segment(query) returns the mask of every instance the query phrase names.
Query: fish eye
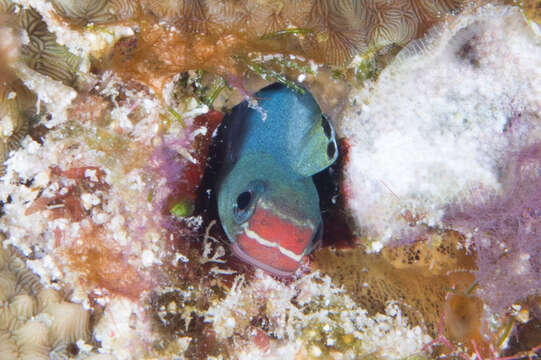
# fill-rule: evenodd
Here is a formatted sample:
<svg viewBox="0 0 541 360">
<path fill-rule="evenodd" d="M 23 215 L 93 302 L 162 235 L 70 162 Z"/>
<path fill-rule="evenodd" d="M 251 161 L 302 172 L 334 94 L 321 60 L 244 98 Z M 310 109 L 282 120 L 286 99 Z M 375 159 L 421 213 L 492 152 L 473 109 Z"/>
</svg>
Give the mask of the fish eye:
<svg viewBox="0 0 541 360">
<path fill-rule="evenodd" d="M 236 204 L 237 209 L 242 211 L 246 210 L 246 209 L 249 205 L 253 196 L 252 192 L 250 191 L 244 191 L 237 197 Z"/>
<path fill-rule="evenodd" d="M 241 224 L 247 221 L 253 213 L 255 209 L 256 200 L 261 194 L 264 188 L 263 182 L 259 180 L 254 180 L 247 185 L 238 195 L 235 200 L 233 204 L 233 219 L 237 224 Z"/>
<path fill-rule="evenodd" d="M 254 195 L 252 191 L 244 191 L 239 194 L 237 198 L 233 207 L 233 216 L 234 220 L 237 224 L 241 224 L 248 220 L 252 213 L 254 209 L 253 203 Z"/>
</svg>

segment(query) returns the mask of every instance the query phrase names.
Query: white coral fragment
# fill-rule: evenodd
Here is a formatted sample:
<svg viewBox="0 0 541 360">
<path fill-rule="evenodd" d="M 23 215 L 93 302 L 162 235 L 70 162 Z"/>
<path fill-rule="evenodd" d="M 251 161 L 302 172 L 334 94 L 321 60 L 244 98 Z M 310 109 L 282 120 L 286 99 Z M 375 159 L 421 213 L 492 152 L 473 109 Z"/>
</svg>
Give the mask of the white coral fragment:
<svg viewBox="0 0 541 360">
<path fill-rule="evenodd" d="M 139 303 L 133 302 L 125 298 L 119 298 L 115 297 L 111 298 L 105 309 L 103 316 L 94 328 L 94 338 L 102 343 L 100 352 L 114 354 L 116 360 L 129 360 L 133 359 L 133 354 L 145 353 L 145 342 L 141 340 L 149 341 L 153 340 L 149 329 L 150 325 L 149 319 L 145 317 L 143 309 Z"/>
<path fill-rule="evenodd" d="M 526 24 L 518 8 L 488 5 L 469 13 L 464 13 L 424 39 L 412 44 L 402 51 L 395 62 L 385 68 L 377 80 L 366 84 L 364 89 L 353 91 L 349 99 L 349 105 L 338 129 L 350 144 L 345 185 L 346 199 L 361 231 L 372 238 L 386 240 L 399 236 L 412 225 L 419 224 L 438 226 L 447 206 L 452 202 L 482 201 L 481 193 L 497 193 L 501 187 L 500 176 L 502 159 L 508 151 L 540 139 L 539 116 L 541 88 L 540 84 L 541 70 L 536 64 L 541 56 L 541 46 Z M 413 214 L 413 218 L 404 217 L 405 212 Z"/>
<path fill-rule="evenodd" d="M 386 314 L 379 314 L 374 317 L 368 317 L 365 310 L 357 306 L 342 289 L 334 285 L 328 276 L 323 277 L 317 272 L 303 277 L 289 285 L 276 280 L 257 269 L 255 279 L 247 283 L 243 275 L 237 276 L 231 290 L 225 299 L 212 305 L 205 315 L 205 321 L 213 323 L 213 327 L 219 339 L 226 339 L 237 333 L 244 333 L 254 316 L 261 316 L 261 310 L 268 321 L 268 334 L 282 341 L 269 340 L 269 348 L 264 350 L 260 347 L 253 345 L 237 349 L 240 359 L 257 358 L 279 359 L 285 351 L 289 351 L 289 357 L 309 355 L 314 356 L 324 356 L 320 346 L 315 347 L 310 343 L 323 333 L 327 338 L 327 346 L 331 346 L 335 341 L 333 331 L 339 330 L 342 335 L 349 334 L 360 340 L 361 348 L 348 355 L 352 358 L 376 352 L 384 359 L 404 358 L 412 354 L 420 352 L 425 344 L 431 340 L 419 327 L 411 327 L 396 305 L 391 304 L 386 310 Z"/>
</svg>

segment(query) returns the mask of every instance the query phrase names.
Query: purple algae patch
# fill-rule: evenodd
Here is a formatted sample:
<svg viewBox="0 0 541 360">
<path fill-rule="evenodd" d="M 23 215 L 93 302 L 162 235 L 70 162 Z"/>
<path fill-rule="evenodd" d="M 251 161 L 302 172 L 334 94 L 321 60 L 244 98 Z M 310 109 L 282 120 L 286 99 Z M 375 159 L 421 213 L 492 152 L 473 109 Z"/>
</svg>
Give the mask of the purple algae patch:
<svg viewBox="0 0 541 360">
<path fill-rule="evenodd" d="M 468 205 L 451 207 L 443 218 L 444 223 L 453 227 L 472 234 L 473 246 L 477 254 L 477 267 L 476 278 L 479 282 L 481 297 L 495 311 L 499 312 L 517 302 L 524 300 L 529 296 L 541 294 L 541 142 L 527 147 L 510 156 L 503 180 L 503 188 L 500 194 L 491 196 L 483 201 Z"/>
</svg>

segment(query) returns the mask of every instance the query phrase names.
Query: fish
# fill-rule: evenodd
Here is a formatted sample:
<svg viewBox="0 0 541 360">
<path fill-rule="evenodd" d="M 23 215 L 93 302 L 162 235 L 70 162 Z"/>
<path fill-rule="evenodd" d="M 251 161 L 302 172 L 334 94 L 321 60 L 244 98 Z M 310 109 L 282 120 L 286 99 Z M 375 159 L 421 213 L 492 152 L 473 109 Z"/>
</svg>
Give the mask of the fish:
<svg viewBox="0 0 541 360">
<path fill-rule="evenodd" d="M 256 93 L 257 105 L 245 100 L 237 105 L 223 118 L 227 127 L 224 137 L 225 155 L 216 186 L 218 215 L 232 251 L 238 258 L 273 275 L 286 277 L 294 274 L 307 260 L 307 256 L 321 244 L 323 229 L 318 193 L 312 177 L 333 164 L 339 155 L 334 128 L 310 92 L 304 88 L 303 93 L 291 89 L 279 83 L 275 83 L 264 88 Z"/>
</svg>

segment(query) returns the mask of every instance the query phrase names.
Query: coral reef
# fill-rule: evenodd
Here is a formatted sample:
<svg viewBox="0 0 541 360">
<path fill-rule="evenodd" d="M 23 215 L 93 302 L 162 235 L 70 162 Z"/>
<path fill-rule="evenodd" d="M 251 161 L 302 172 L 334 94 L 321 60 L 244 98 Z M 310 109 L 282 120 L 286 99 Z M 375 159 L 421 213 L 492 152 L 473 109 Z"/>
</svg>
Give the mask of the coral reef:
<svg viewBox="0 0 541 360">
<path fill-rule="evenodd" d="M 265 308 L 267 333 L 278 339 L 297 339 L 296 353 L 302 357 L 320 357 L 324 352 L 328 356 L 337 356 L 342 353 L 347 357 L 353 357 L 377 353 L 379 358 L 397 358 L 418 352 L 429 337 L 422 334 L 419 328 L 411 328 L 396 305 L 390 303 L 382 313 L 373 318 L 368 317 L 363 309 L 358 307 L 349 297 L 342 294 L 342 290 L 333 285 L 329 277 L 321 277 L 317 272 L 302 278 L 293 284 L 288 286 L 271 279 L 257 271 L 256 277 L 248 287 L 244 287 L 241 278 L 237 279 L 227 297 L 218 305 L 211 306 L 207 312 L 206 319 L 213 322 L 216 329 L 218 338 L 230 337 L 239 326 L 238 321 L 243 321 L 247 325 L 253 317 L 259 313 L 261 307 Z M 262 349 L 248 349 L 243 354 L 252 353 L 252 357 L 262 353 Z M 281 349 L 273 349 L 277 344 L 270 339 L 270 353 Z M 394 340 L 398 337 L 403 340 L 399 343 Z"/>
<path fill-rule="evenodd" d="M 41 285 L 40 279 L 27 268 L 24 262 L 13 250 L 0 248 L 0 358 L 7 360 L 65 358 L 75 355 L 81 350 L 78 359 L 86 358 L 93 352 L 82 349 L 85 342 L 89 340 L 89 312 L 79 304 L 67 302 L 61 292 Z"/>
<path fill-rule="evenodd" d="M 397 359 L 516 357 L 539 351 L 539 202 L 540 134 L 539 41 L 520 11 L 535 22 L 536 6 L 529 2 L 516 6 L 464 4 L 453 0 L 410 1 L 140 0 L 81 1 L 0 0 L 0 89 L 0 159 L 6 168 L 0 180 L 0 261 L 0 359 L 68 358 L 97 360 L 206 358 Z M 320 178 L 333 177 L 333 183 L 323 186 L 321 199 L 326 231 L 325 244 L 292 279 L 276 279 L 239 261 L 231 255 L 216 216 L 213 182 L 221 161 L 210 141 L 220 143 L 221 114 L 246 97 L 257 107 L 252 94 L 270 81 L 282 83 L 299 91 L 309 88 L 343 137 L 340 162 Z M 351 217 L 353 236 L 344 223 Z"/>
<path fill-rule="evenodd" d="M 27 66 L 36 71 L 68 85 L 74 84 L 76 80 L 76 74 L 80 61 L 78 57 L 72 54 L 63 46 L 57 43 L 55 34 L 48 31 L 46 23 L 42 19 L 41 15 L 33 9 L 23 9 L 16 5 L 11 5 L 3 15 L 14 21 L 14 28 L 23 32 L 24 39 L 26 39 L 21 47 L 21 57 Z"/>
<path fill-rule="evenodd" d="M 24 149 L 13 153 L 8 162 L 2 189 L 2 230 L 9 234 L 8 242 L 33 258 L 28 265 L 39 275 L 44 284 L 55 284 L 61 279 L 73 285 L 69 297 L 90 306 L 107 305 L 92 335 L 101 342 L 102 352 L 125 346 L 125 352 L 119 351 L 116 356 L 129 358 L 133 352 L 143 352 L 145 344 L 138 341 L 142 336 L 152 340 L 152 336 L 144 336 L 147 324 L 139 299 L 142 292 L 165 278 L 156 266 L 175 257 L 165 249 L 171 246 L 168 230 L 162 226 L 171 215 L 161 202 L 178 183 L 168 184 L 159 170 L 154 175 L 149 164 L 154 147 L 158 147 L 164 133 L 166 138 L 185 139 L 184 146 L 190 146 L 200 142 L 197 131 L 204 136 L 204 124 L 193 123 L 192 116 L 208 110 L 195 101 L 183 98 L 181 104 L 173 100 L 165 107 L 144 88 L 121 83 L 109 73 L 99 77 L 85 72 L 85 67 L 71 73 L 81 82 L 65 81 L 53 71 L 38 72 L 43 68 L 26 66 L 26 58 L 23 52 L 13 71 L 31 91 L 37 93 L 44 113 L 38 126 L 22 142 Z M 189 163 L 201 157 L 181 147 L 174 150 L 185 168 L 190 169 Z M 27 12 L 39 18 L 32 25 L 47 32 L 47 26 L 35 10 L 27 9 L 16 14 Z M 53 56 L 46 55 L 47 62 L 62 74 L 63 63 Z M 193 200 L 197 176 L 193 175 L 192 184 L 181 194 Z M 111 333 L 110 328 L 121 323 L 128 323 L 126 331 Z M 179 121 L 173 114 L 191 117 Z M 194 218 L 189 224 L 196 229 L 198 221 Z M 79 91 L 65 85 L 74 85 Z M 44 39 L 36 35 L 39 42 Z"/>
<path fill-rule="evenodd" d="M 146 83 L 161 92 L 166 81 L 179 72 L 194 69 L 204 69 L 220 75 L 225 78 L 240 77 L 246 70 L 245 63 L 251 61 L 251 55 L 256 51 L 271 54 L 295 55 L 338 65 L 347 65 L 353 56 L 360 51 L 377 50 L 392 44 L 403 46 L 410 40 L 420 37 L 428 27 L 437 22 L 441 14 L 458 10 L 462 3 L 441 1 L 398 2 L 322 1 L 303 0 L 290 4 L 285 1 L 169 1 L 165 2 L 143 1 L 143 8 L 165 20 L 174 27 L 156 26 L 151 22 L 141 23 L 141 29 L 133 38 L 128 49 L 122 47 L 116 51 L 111 64 L 103 64 L 125 78 L 137 79 Z M 197 36 L 185 37 L 186 33 L 197 33 Z"/>
<path fill-rule="evenodd" d="M 17 59 L 20 54 L 20 46 L 13 28 L 1 26 L 0 31 L 2 39 L 0 45 L 0 163 L 0 175 L 4 172 L 3 162 L 7 159 L 9 152 L 17 149 L 22 139 L 27 133 L 29 129 L 29 118 L 32 113 L 30 103 L 35 101 L 33 96 L 16 77 L 13 71 L 10 67 Z M 0 16 L 4 16 L 3 14 L 8 11 L 9 6 L 6 4 L 0 11 Z"/>
<path fill-rule="evenodd" d="M 57 13 L 68 20 L 70 24 L 84 26 L 90 23 L 95 24 L 105 24 L 110 23 L 131 17 L 135 13 L 137 5 L 135 2 L 128 0 L 115 0 L 111 1 L 107 0 L 93 1 L 54 0 L 52 3 Z"/>
<path fill-rule="evenodd" d="M 538 306 L 529 304 L 539 297 L 538 231 L 537 194 L 539 148 L 539 71 L 533 64 L 541 54 L 537 38 L 517 8 L 486 5 L 450 21 L 421 40 L 410 43 L 375 80 L 369 80 L 361 91 L 354 91 L 340 127 L 349 145 L 344 192 L 358 228 L 359 242 L 364 243 L 369 251 L 381 252 L 374 260 L 357 253 L 337 252 L 338 260 L 327 265 L 332 257 L 326 256 L 319 261 L 324 272 L 347 266 L 344 258 L 351 256 L 366 264 L 366 272 L 356 271 L 351 264 L 344 273 L 355 273 L 367 287 L 347 286 L 353 294 L 360 293 L 367 309 L 390 299 L 399 299 L 421 313 L 431 335 L 440 339 L 445 351 L 464 356 L 475 353 L 480 357 L 495 356 L 493 352 L 504 348 L 514 324 L 520 323 L 511 306 L 534 314 Z M 434 233 L 446 233 L 450 230 L 459 232 L 464 242 L 452 242 L 470 253 L 469 265 L 451 266 L 443 278 L 436 280 L 435 267 L 415 276 L 410 274 L 400 281 L 402 271 L 414 271 L 412 267 L 402 270 L 387 264 L 390 239 L 402 244 L 432 237 Z M 426 311 L 425 299 L 404 293 L 404 282 L 413 277 L 420 283 L 410 287 L 429 285 L 430 291 L 416 291 L 428 295 L 437 289 L 433 308 Z M 389 104 L 388 95 L 399 92 L 401 98 Z M 380 283 L 370 278 L 380 272 L 385 274 Z M 486 321 L 491 316 L 498 326 Z M 382 300 L 365 300 L 373 296 Z"/>
</svg>

